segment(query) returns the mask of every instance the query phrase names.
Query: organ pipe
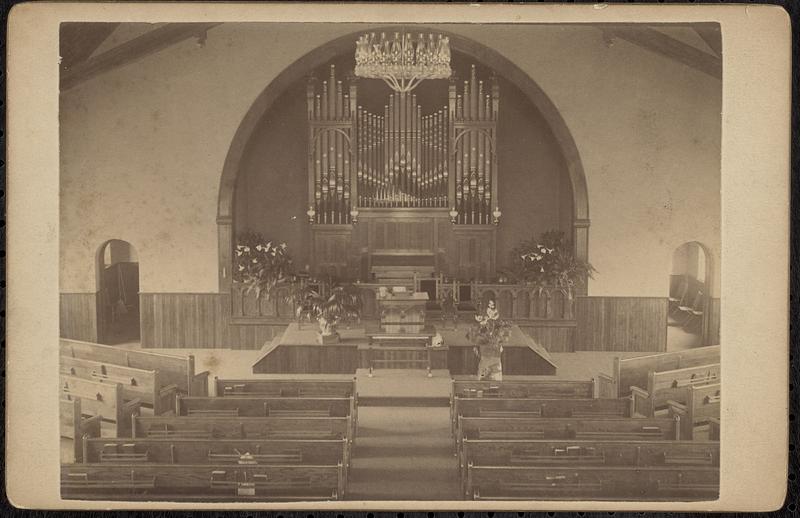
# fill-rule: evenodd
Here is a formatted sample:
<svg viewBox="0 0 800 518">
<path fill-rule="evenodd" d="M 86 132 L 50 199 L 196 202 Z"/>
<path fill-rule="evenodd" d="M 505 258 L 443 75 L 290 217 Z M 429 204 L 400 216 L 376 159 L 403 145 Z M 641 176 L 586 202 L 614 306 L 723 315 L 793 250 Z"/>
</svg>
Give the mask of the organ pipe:
<svg viewBox="0 0 800 518">
<path fill-rule="evenodd" d="M 337 78 L 335 66 L 331 66 L 325 81 L 309 80 L 307 92 L 310 131 L 309 158 L 309 202 L 315 213 L 313 221 L 318 224 L 351 224 L 350 212 L 357 207 L 374 208 L 454 208 L 459 212 L 456 223 L 482 225 L 492 223 L 491 213 L 497 202 L 497 166 L 495 148 L 499 91 L 496 81 L 486 82 L 473 65 L 467 79 L 460 82 L 452 80 L 446 105 L 427 112 L 415 94 L 391 92 L 381 113 L 372 113 L 358 103 L 357 83 Z"/>
</svg>

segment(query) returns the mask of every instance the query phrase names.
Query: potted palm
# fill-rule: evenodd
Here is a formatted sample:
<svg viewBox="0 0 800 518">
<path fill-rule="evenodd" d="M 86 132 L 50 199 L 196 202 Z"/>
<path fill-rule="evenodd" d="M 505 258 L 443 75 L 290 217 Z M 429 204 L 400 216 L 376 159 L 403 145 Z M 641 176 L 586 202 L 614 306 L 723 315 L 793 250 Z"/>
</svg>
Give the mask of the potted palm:
<svg viewBox="0 0 800 518">
<path fill-rule="evenodd" d="M 298 321 L 306 320 L 307 321 L 316 320 L 319 327 L 317 339 L 318 343 L 323 344 L 338 343 L 339 339 L 337 328 L 340 324 L 358 321 L 361 313 L 362 301 L 359 288 L 351 284 L 336 284 L 324 295 L 319 291 L 307 285 L 296 284 L 287 299 L 296 306 L 296 314 Z"/>
</svg>

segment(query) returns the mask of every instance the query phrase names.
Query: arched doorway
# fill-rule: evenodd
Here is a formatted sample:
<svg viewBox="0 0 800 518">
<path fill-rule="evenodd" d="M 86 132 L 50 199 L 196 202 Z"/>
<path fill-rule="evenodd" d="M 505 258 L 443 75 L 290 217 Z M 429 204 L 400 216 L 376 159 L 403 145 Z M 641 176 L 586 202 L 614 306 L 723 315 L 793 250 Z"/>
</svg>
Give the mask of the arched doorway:
<svg viewBox="0 0 800 518">
<path fill-rule="evenodd" d="M 99 289 L 98 328 L 98 342 L 113 345 L 140 341 L 139 276 L 138 255 L 136 249 L 127 241 L 112 239 L 102 244 L 97 253 L 97 281 Z"/>
<path fill-rule="evenodd" d="M 696 241 L 684 243 L 675 249 L 672 256 L 672 267 L 669 283 L 669 309 L 667 345 L 668 350 L 677 350 L 709 344 L 709 314 L 713 276 L 712 256 L 704 245 Z"/>
<path fill-rule="evenodd" d="M 218 275 L 220 292 L 226 293 L 230 291 L 234 232 L 234 202 L 237 180 L 247 147 L 261 120 L 283 93 L 294 84 L 312 71 L 354 48 L 354 43 L 361 32 L 340 37 L 317 48 L 296 61 L 275 78 L 259 95 L 245 116 L 235 134 L 224 163 L 220 184 L 217 215 L 219 256 Z M 460 35 L 436 30 L 450 38 L 452 49 L 497 72 L 522 92 L 538 110 L 551 129 L 566 164 L 573 197 L 572 210 L 572 240 L 576 255 L 579 259 L 588 260 L 588 231 L 589 223 L 588 196 L 585 177 L 577 147 L 559 111 L 537 83 L 514 63 L 492 49 Z M 396 27 L 379 27 L 373 29 L 388 32 L 400 29 Z M 415 29 L 403 26 L 403 31 Z"/>
</svg>

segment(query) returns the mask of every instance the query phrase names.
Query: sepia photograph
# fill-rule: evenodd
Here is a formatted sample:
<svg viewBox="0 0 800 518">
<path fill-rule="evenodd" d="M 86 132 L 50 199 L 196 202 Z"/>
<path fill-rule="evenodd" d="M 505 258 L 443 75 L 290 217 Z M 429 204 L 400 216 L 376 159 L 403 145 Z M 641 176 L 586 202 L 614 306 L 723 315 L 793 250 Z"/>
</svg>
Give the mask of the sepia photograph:
<svg viewBox="0 0 800 518">
<path fill-rule="evenodd" d="M 433 15 L 416 21 L 215 21 L 63 20 L 58 24 L 57 125 L 57 216 L 58 396 L 47 386 L 48 399 L 58 399 L 59 495 L 63 501 L 198 503 L 499 502 L 713 503 L 720 498 L 721 447 L 727 449 L 722 360 L 730 353 L 721 323 L 729 306 L 723 293 L 723 108 L 725 32 L 717 21 L 459 22 Z"/>
</svg>

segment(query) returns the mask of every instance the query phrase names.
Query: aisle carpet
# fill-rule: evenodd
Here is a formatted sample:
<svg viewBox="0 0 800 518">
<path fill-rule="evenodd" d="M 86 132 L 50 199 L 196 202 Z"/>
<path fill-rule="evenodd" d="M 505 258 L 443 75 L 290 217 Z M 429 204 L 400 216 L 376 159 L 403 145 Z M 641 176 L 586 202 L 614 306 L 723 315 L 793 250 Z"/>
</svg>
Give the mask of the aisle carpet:
<svg viewBox="0 0 800 518">
<path fill-rule="evenodd" d="M 457 463 L 450 432 L 448 407 L 364 407 L 359 409 L 359 427 L 352 459 L 348 485 L 349 491 L 347 500 L 459 500 Z"/>
</svg>

